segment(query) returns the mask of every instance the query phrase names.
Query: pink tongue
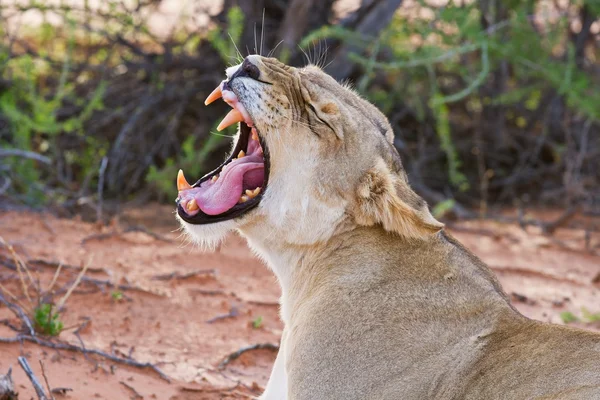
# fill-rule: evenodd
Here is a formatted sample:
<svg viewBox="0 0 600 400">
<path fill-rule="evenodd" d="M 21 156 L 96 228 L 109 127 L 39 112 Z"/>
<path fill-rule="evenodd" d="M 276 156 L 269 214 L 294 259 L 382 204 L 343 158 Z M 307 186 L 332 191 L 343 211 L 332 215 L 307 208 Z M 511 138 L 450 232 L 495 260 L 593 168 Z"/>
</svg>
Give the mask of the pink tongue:
<svg viewBox="0 0 600 400">
<path fill-rule="evenodd" d="M 234 207 L 238 202 L 241 196 L 246 189 L 254 189 L 262 185 L 264 178 L 264 164 L 263 157 L 257 154 L 253 154 L 230 162 L 221 172 L 217 181 L 213 182 L 209 180 L 203 183 L 194 193 L 194 197 L 200 209 L 207 215 L 217 215 L 225 212 Z"/>
</svg>

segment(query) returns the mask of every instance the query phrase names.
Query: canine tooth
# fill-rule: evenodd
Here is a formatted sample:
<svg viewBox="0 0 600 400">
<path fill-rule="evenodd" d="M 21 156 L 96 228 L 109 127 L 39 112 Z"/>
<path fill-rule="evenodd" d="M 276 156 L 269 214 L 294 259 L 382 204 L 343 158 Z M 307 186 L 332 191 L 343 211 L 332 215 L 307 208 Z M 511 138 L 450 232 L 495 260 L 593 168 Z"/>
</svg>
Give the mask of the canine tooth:
<svg viewBox="0 0 600 400">
<path fill-rule="evenodd" d="M 177 187 L 179 191 L 190 189 L 192 188 L 190 184 L 187 181 L 182 170 L 180 169 L 177 176 Z"/>
<path fill-rule="evenodd" d="M 217 181 L 218 177 L 218 175 L 214 175 L 211 179 L 211 180 L 213 183 Z"/>
<path fill-rule="evenodd" d="M 236 109 L 232 109 L 225 117 L 218 126 L 216 130 L 221 131 L 231 125 L 235 123 L 240 122 L 244 120 L 244 118 L 240 111 Z"/>
<path fill-rule="evenodd" d="M 188 211 L 194 211 L 198 209 L 199 207 L 195 199 L 193 198 L 187 203 L 186 207 Z"/>
<path fill-rule="evenodd" d="M 239 152 L 237 158 L 241 158 L 245 157 L 245 152 L 243 150 L 239 150 L 241 151 Z"/>
<path fill-rule="evenodd" d="M 249 197 L 246 195 L 242 195 L 239 200 L 238 203 L 243 203 L 249 200 Z"/>
<path fill-rule="evenodd" d="M 258 187 L 254 189 L 253 194 L 255 198 L 261 191 L 261 187 Z"/>
<path fill-rule="evenodd" d="M 253 140 L 258 140 L 258 137 L 256 129 L 253 128 L 252 131 L 252 136 L 251 136 Z"/>
<path fill-rule="evenodd" d="M 205 101 L 205 105 L 209 105 L 210 104 L 216 100 L 222 97 L 222 93 L 221 86 L 220 84 L 217 88 L 212 91 L 206 99 Z"/>
</svg>

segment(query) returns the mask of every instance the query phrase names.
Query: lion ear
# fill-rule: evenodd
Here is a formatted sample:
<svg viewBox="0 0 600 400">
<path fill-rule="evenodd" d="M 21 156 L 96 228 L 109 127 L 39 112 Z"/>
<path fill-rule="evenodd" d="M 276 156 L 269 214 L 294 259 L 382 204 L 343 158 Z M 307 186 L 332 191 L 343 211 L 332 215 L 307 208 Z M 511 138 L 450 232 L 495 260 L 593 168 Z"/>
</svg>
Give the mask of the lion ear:
<svg viewBox="0 0 600 400">
<path fill-rule="evenodd" d="M 381 158 L 376 165 L 367 172 L 360 181 L 357 190 L 357 208 L 355 215 L 357 223 L 368 226 L 380 223 L 387 231 L 394 232 L 406 238 L 413 239 L 422 239 L 442 229 L 444 225 L 435 219 L 431 214 L 425 201 L 411 189 L 405 177 L 390 170 Z"/>
</svg>

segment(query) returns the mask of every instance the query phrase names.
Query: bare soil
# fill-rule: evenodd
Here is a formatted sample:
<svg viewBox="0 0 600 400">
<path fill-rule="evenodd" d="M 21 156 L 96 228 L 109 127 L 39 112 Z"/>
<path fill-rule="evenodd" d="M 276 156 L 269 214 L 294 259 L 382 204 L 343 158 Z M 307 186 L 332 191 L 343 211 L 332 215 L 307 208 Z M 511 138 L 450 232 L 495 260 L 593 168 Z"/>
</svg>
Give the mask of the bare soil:
<svg viewBox="0 0 600 400">
<path fill-rule="evenodd" d="M 59 219 L 49 214 L 7 212 L 0 214 L 0 234 L 28 264 L 43 288 L 51 281 L 58 264 L 63 264 L 63 272 L 56 286 L 58 292 L 74 280 L 80 268 L 89 262 L 88 280 L 81 283 L 67 302 L 62 318 L 66 328 L 60 335 L 59 340 L 121 357 L 154 364 L 171 379 L 169 383 L 152 369 L 127 366 L 99 357 L 27 343 L 0 344 L 0 375 L 13 366 L 13 378 L 21 400 L 35 398 L 35 392 L 17 362 L 18 355 L 26 355 L 37 376 L 41 379 L 39 360 L 43 360 L 50 385 L 74 389 L 65 395 L 55 395 L 57 399 L 244 399 L 259 395 L 267 381 L 276 352 L 270 348 L 248 351 L 220 368 L 221 363 L 234 352 L 249 345 L 278 344 L 282 328 L 278 315 L 279 288 L 273 274 L 249 252 L 243 239 L 232 235 L 216 253 L 203 253 L 181 236 L 170 206 L 148 206 L 127 212 L 110 226 L 104 227 L 74 219 Z M 447 229 L 493 268 L 517 308 L 528 317 L 562 324 L 561 312 L 569 311 L 583 320 L 572 324 L 598 330 L 600 325 L 582 317 L 582 308 L 593 313 L 600 312 L 600 234 L 577 228 L 559 229 L 551 236 L 543 235 L 540 228 L 483 220 L 454 224 Z M 12 338 L 17 334 L 11 327 L 21 322 L 5 307 L 0 305 L 0 338 Z M 0 262 L 0 283 L 14 293 L 22 293 L 17 273 Z M 582 218 L 578 225 L 591 227 L 596 222 Z M 6 248 L 0 248 L 0 257 L 11 258 Z M 122 285 L 121 289 L 104 285 L 102 281 Z M 87 321 L 80 333 L 81 343 L 74 332 Z M 557 213 L 546 213 L 541 217 L 552 219 Z"/>
</svg>

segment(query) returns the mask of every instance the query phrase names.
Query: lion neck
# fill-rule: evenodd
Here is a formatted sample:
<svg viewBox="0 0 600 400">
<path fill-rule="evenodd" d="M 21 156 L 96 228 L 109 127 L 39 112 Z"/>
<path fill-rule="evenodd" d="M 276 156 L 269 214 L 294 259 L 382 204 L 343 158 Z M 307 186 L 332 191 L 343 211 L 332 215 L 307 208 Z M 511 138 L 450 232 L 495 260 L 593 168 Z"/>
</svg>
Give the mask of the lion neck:
<svg viewBox="0 0 600 400">
<path fill-rule="evenodd" d="M 281 229 L 281 226 L 274 226 L 264 221 L 247 225 L 237 230 L 247 241 L 249 246 L 256 255 L 263 260 L 276 276 L 280 285 L 282 293 L 282 308 L 281 312 L 283 321 L 288 323 L 290 308 L 287 299 L 299 271 L 306 265 L 314 265 L 327 258 L 333 249 L 331 243 L 337 241 L 342 235 L 358 227 L 345 216 L 320 231 L 315 227 L 311 229 L 302 229 L 303 225 L 296 225 L 296 229 Z M 310 235 L 302 235 L 302 232 L 312 231 Z"/>
</svg>

